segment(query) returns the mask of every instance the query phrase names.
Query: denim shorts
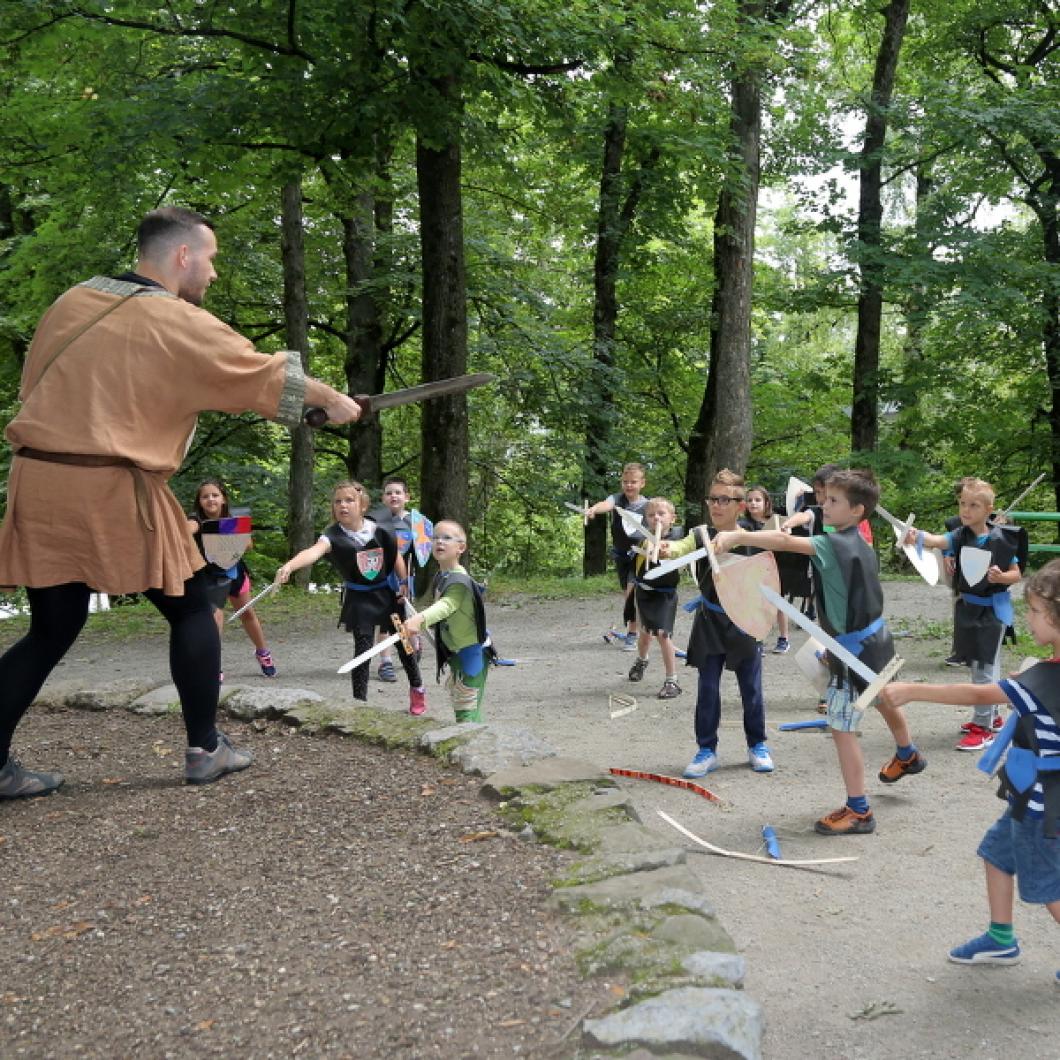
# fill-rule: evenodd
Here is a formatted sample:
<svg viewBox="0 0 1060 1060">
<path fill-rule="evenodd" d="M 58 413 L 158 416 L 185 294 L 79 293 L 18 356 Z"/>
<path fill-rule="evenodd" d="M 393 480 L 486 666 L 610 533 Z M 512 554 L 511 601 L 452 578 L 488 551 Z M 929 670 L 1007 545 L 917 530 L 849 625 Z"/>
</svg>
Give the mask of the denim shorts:
<svg viewBox="0 0 1060 1060">
<path fill-rule="evenodd" d="M 1008 811 L 986 831 L 977 851 L 978 856 L 1005 873 L 1016 877 L 1020 900 L 1030 904 L 1049 904 L 1060 901 L 1060 836 L 1047 837 L 1044 833 L 1044 818 L 1025 817 L 1023 821 L 1015 821 Z"/>
<path fill-rule="evenodd" d="M 830 678 L 824 697 L 827 708 L 828 725 L 830 729 L 841 732 L 857 732 L 864 712 L 854 708 L 859 695 L 848 676 L 839 677 L 833 674 Z"/>
</svg>

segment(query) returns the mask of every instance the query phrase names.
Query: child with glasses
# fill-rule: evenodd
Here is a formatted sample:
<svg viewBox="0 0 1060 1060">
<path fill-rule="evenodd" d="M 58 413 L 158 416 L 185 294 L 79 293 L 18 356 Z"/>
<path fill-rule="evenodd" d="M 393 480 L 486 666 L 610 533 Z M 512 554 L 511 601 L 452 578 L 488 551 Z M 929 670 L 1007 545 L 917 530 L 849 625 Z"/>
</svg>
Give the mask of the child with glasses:
<svg viewBox="0 0 1060 1060">
<path fill-rule="evenodd" d="M 687 653 L 688 663 L 699 671 L 695 718 L 695 732 L 698 750 L 683 774 L 687 778 L 701 778 L 718 767 L 717 746 L 721 712 L 720 682 L 723 669 L 735 671 L 743 708 L 743 724 L 750 766 L 756 772 L 773 772 L 774 766 L 766 741 L 765 712 L 761 678 L 761 644 L 736 626 L 721 607 L 714 585 L 709 562 L 705 558 L 697 564 L 696 574 L 701 596 L 686 607 L 696 607 Z M 750 528 L 743 518 L 746 506 L 744 478 L 727 469 L 717 472 L 707 497 L 711 525 L 697 526 L 686 538 L 663 548 L 669 557 L 677 558 L 704 546 L 706 538 L 713 539 L 719 532 Z M 756 550 L 743 548 L 739 552 L 750 554 Z"/>
</svg>

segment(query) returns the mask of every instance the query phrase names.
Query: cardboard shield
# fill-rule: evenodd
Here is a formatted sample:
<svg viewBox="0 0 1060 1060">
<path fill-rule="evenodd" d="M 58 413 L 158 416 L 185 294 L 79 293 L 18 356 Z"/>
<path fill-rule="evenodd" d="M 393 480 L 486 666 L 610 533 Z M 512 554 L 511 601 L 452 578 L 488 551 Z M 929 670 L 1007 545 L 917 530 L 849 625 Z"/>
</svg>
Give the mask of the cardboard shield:
<svg viewBox="0 0 1060 1060">
<path fill-rule="evenodd" d="M 761 552 L 749 557 L 735 557 L 714 572 L 713 578 L 719 601 L 730 619 L 739 629 L 758 640 L 764 640 L 776 621 L 776 608 L 759 593 L 759 585 L 765 585 L 780 594 L 779 572 L 772 552 Z"/>
<path fill-rule="evenodd" d="M 918 555 L 916 545 L 903 544 L 904 534 L 899 528 L 895 528 L 896 545 L 903 553 L 910 563 L 927 583 L 933 587 L 938 584 L 941 574 L 937 550 L 924 549 L 922 555 Z M 908 523 L 912 522 L 911 515 Z"/>
<path fill-rule="evenodd" d="M 795 513 L 795 506 L 800 498 L 807 492 L 812 492 L 812 487 L 808 484 L 794 476 L 791 476 L 786 487 L 785 504 L 786 514 L 790 516 Z"/>
<path fill-rule="evenodd" d="M 251 534 L 214 534 L 202 533 L 201 537 L 204 555 L 208 561 L 223 569 L 228 570 L 237 564 L 245 552 L 250 547 L 251 539 Z"/>
<path fill-rule="evenodd" d="M 991 551 L 973 547 L 963 547 L 960 551 L 960 568 L 962 576 L 969 587 L 974 587 L 984 580 L 992 561 Z"/>
<path fill-rule="evenodd" d="M 815 639 L 810 636 L 795 656 L 795 661 L 800 671 L 807 679 L 819 695 L 823 695 L 827 688 L 829 677 L 829 669 L 825 659 L 826 649 Z"/>
<path fill-rule="evenodd" d="M 420 512 L 414 510 L 407 515 L 412 534 L 412 547 L 419 567 L 425 567 L 430 559 L 433 535 L 433 523 Z"/>
</svg>

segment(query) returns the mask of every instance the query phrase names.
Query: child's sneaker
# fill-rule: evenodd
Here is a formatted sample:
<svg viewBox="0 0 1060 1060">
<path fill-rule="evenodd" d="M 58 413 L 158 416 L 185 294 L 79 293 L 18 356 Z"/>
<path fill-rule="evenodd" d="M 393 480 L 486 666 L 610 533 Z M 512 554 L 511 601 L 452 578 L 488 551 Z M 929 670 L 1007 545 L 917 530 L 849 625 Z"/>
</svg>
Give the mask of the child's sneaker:
<svg viewBox="0 0 1060 1060">
<path fill-rule="evenodd" d="M 608 644 L 613 644 L 619 635 L 613 627 L 606 632 L 602 634 L 604 642 Z"/>
<path fill-rule="evenodd" d="M 748 749 L 748 759 L 751 769 L 756 772 L 763 773 L 773 772 L 774 768 L 774 764 L 767 746 L 763 741 Z"/>
<path fill-rule="evenodd" d="M 638 658 L 634 663 L 629 672 L 628 679 L 632 682 L 637 682 L 641 681 L 648 666 L 648 660 Z"/>
<path fill-rule="evenodd" d="M 875 820 L 871 810 L 859 814 L 845 805 L 814 823 L 814 830 L 819 834 L 829 836 L 856 834 L 868 834 L 875 831 Z"/>
<path fill-rule="evenodd" d="M 944 665 L 949 667 L 958 668 L 968 667 L 969 662 L 955 653 L 944 660 Z"/>
<path fill-rule="evenodd" d="M 425 689 L 421 688 L 410 688 L 409 713 L 414 716 L 419 716 L 425 713 L 427 708 Z"/>
<path fill-rule="evenodd" d="M 277 671 L 269 649 L 255 649 L 255 655 L 263 675 L 270 678 L 276 677 Z"/>
<path fill-rule="evenodd" d="M 397 681 L 396 671 L 392 660 L 388 658 L 384 658 L 378 668 L 378 676 L 380 680 L 386 683 L 393 683 Z"/>
<path fill-rule="evenodd" d="M 994 717 L 990 727 L 995 731 L 999 731 L 1003 728 L 1004 719 L 999 712 Z M 967 734 L 971 729 L 975 723 L 970 721 L 960 725 L 960 733 Z"/>
<path fill-rule="evenodd" d="M 682 690 L 674 678 L 666 678 L 661 690 L 656 697 L 660 699 L 672 699 L 682 694 Z"/>
<path fill-rule="evenodd" d="M 772 654 L 784 654 L 788 652 L 790 648 L 790 643 L 787 637 L 778 637 L 775 645 L 772 650 Z"/>
<path fill-rule="evenodd" d="M 637 645 L 638 635 L 635 633 L 627 632 L 624 636 L 619 638 L 622 646 L 622 650 L 628 652 L 632 652 L 637 650 Z"/>
<path fill-rule="evenodd" d="M 903 760 L 896 754 L 879 772 L 878 777 L 881 782 L 890 784 L 896 782 L 906 775 L 914 775 L 923 771 L 927 765 L 926 759 L 918 750 L 909 759 Z"/>
<path fill-rule="evenodd" d="M 968 731 L 956 744 L 956 750 L 970 752 L 980 751 L 994 743 L 995 736 L 994 732 L 971 722 Z"/>
<path fill-rule="evenodd" d="M 707 748 L 700 748 L 690 763 L 683 772 L 682 777 L 692 779 L 703 777 L 718 767 L 718 760 L 715 752 Z"/>
<path fill-rule="evenodd" d="M 1017 940 L 1010 946 L 1005 946 L 995 941 L 988 933 L 984 934 L 952 949 L 948 956 L 950 961 L 963 964 L 997 964 L 1008 965 L 1018 963 L 1022 954 Z"/>
</svg>

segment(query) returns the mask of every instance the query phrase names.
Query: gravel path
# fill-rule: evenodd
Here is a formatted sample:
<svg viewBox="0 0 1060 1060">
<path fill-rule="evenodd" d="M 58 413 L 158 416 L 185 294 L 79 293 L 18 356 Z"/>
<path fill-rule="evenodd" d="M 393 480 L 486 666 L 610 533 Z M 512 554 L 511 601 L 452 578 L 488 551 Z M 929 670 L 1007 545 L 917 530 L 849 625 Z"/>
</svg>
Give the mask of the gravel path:
<svg viewBox="0 0 1060 1060">
<path fill-rule="evenodd" d="M 1019 906 L 1015 917 L 1026 957 L 1017 968 L 964 968 L 946 962 L 946 950 L 985 928 L 986 908 L 976 843 L 1001 806 L 972 756 L 952 750 L 965 710 L 914 704 L 913 735 L 930 761 L 927 772 L 885 790 L 874 774 L 894 750 L 879 716 L 866 718 L 863 742 L 878 831 L 871 836 L 830 839 L 812 834 L 813 820 L 843 802 L 835 755 L 826 736 L 776 733 L 777 723 L 811 717 L 813 700 L 790 655 L 765 660 L 765 689 L 775 774 L 755 775 L 747 768 L 734 681 L 725 676 L 720 768 L 706 783 L 726 801 L 721 808 L 680 790 L 633 781 L 626 784 L 645 822 L 672 841 L 676 836 L 654 813 L 660 808 L 711 842 L 746 853 L 759 851 L 762 824 L 774 825 L 787 858 L 859 856 L 845 871 L 802 872 L 691 854 L 689 861 L 748 962 L 747 991 L 766 1007 L 766 1056 L 890 1060 L 894 1057 L 1055 1057 L 1060 1036 L 1060 995 L 1051 982 L 1060 960 L 1057 928 L 1042 908 Z M 492 671 L 485 704 L 489 718 L 528 727 L 560 751 L 612 766 L 679 774 L 693 752 L 694 672 L 680 673 L 685 693 L 669 703 L 653 698 L 661 682 L 657 652 L 641 686 L 625 679 L 632 657 L 604 644 L 600 635 L 618 615 L 617 597 L 582 602 L 525 600 L 493 604 L 489 620 L 502 654 L 519 659 L 517 666 Z M 241 801 L 217 818 L 217 827 L 239 827 L 226 845 L 246 835 L 241 792 L 273 780 L 277 809 L 295 798 L 299 824 L 277 822 L 278 836 L 331 828 L 318 815 L 335 800 L 343 808 L 359 790 L 340 766 L 308 794 L 286 790 L 306 765 L 254 771 L 203 796 L 171 787 L 176 766 L 149 761 L 153 738 L 136 722 L 129 732 L 137 753 L 159 768 L 163 807 L 197 820 L 193 805 Z M 333 670 L 350 655 L 349 638 L 334 629 L 333 602 L 312 619 L 293 614 L 279 598 L 261 611 L 280 670 L 279 684 L 344 697 L 349 684 Z M 911 581 L 885 584 L 891 622 L 937 635 L 899 640 L 908 676 L 947 681 L 961 676 L 940 666 L 949 644 L 938 635 L 949 616 L 949 594 Z M 103 617 L 55 675 L 55 687 L 83 687 L 135 674 L 165 680 L 165 641 L 150 637 L 116 650 L 106 639 Z M 551 1018 L 559 1000 L 601 997 L 599 984 L 583 995 L 568 985 L 542 993 L 539 1004 L 520 1010 L 490 998 L 489 1016 L 473 1040 L 509 1056 L 522 1028 L 498 1029 L 500 1020 L 538 1017 L 550 1024 L 540 1040 L 563 1033 L 570 1008 Z M 225 668 L 228 682 L 260 682 L 246 639 L 237 630 L 226 637 Z M 301 1007 L 287 1019 L 316 1034 L 331 1026 L 346 988 L 335 986 L 313 1010 Z M 371 704 L 402 711 L 408 695 L 403 682 L 389 686 L 372 679 Z M 531 918 L 500 933 L 507 943 L 533 954 L 540 923 Z M 34 729 L 19 741 L 31 762 L 62 766 Z M 101 754 L 119 751 L 96 715 L 79 724 Z M 324 862 L 342 864 L 350 893 L 362 886 L 359 865 L 325 847 Z M 611 721 L 608 694 L 636 694 L 638 710 Z M 120 766 L 136 790 L 134 807 L 144 798 L 148 764 Z M 242 1012 L 257 996 L 249 989 L 217 995 Z M 429 1037 L 441 1055 L 465 1055 L 445 1043 L 443 1019 Z M 516 970 L 524 956 L 509 967 L 514 998 L 535 978 Z M 327 741 L 310 741 L 305 762 L 331 760 Z M 475 858 L 483 849 L 521 852 L 519 843 L 499 839 L 462 855 Z M 73 812 L 85 814 L 84 798 L 113 799 L 111 788 L 91 795 L 74 790 Z M 328 933 L 311 922 L 296 937 L 318 944 Z M 443 693 L 430 687 L 431 713 L 449 716 Z M 61 804 L 53 800 L 18 812 L 43 816 Z M 562 948 L 562 927 L 541 928 L 550 944 Z M 320 881 L 320 889 L 345 901 L 340 884 Z M 200 1016 L 195 1010 L 172 1023 L 192 1028 Z M 400 940 L 407 934 L 399 917 L 386 926 Z M 676 639 L 683 644 L 689 626 L 682 616 Z M 419 799 L 436 810 L 451 799 Z M 47 842 L 47 829 L 33 830 L 34 843 Z M 432 766 L 416 759 L 416 780 Z M 287 738 L 282 747 L 303 746 L 302 739 Z M 283 919 L 270 911 L 269 931 Z M 342 743 L 340 761 L 355 753 Z M 404 808 L 392 830 L 402 832 Z M 377 1000 L 371 1019 L 387 1008 Z M 307 906 L 327 908 L 319 896 Z M 359 1055 L 396 1055 L 386 1049 Z M 539 851 L 546 864 L 557 855 Z"/>
<path fill-rule="evenodd" d="M 175 719 L 131 719 L 126 713 L 34 712 L 19 733 L 26 759 L 66 771 L 68 783 L 50 798 L 0 805 L 0 854 L 5 874 L 0 910 L 0 1056 L 8 1057 L 221 1056 L 452 1057 L 569 1056 L 580 1035 L 570 1032 L 580 1015 L 612 1005 L 622 987 L 579 979 L 569 955 L 569 922 L 545 909 L 549 880 L 570 857 L 498 832 L 498 820 L 477 794 L 478 783 L 421 756 L 386 752 L 335 737 L 305 737 L 276 725 L 260 733 L 231 724 L 225 727 L 257 756 L 253 769 L 204 788 L 179 784 L 182 746 Z"/>
</svg>

